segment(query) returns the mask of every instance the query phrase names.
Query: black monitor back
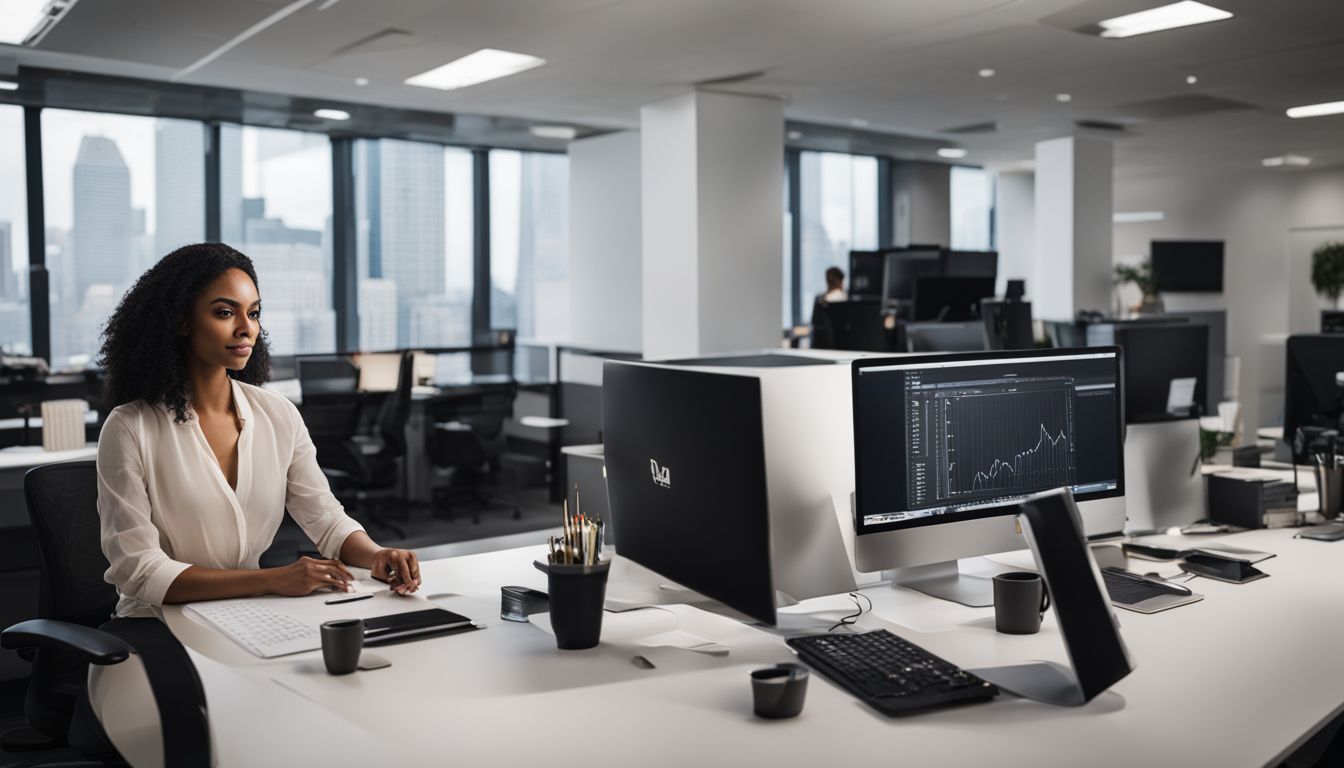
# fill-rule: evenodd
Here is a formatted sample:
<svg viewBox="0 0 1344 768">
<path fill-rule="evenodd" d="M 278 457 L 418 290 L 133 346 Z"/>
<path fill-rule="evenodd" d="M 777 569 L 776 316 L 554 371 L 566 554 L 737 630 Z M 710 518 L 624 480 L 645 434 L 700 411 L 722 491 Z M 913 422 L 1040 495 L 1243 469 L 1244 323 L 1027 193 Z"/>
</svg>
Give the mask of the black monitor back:
<svg viewBox="0 0 1344 768">
<path fill-rule="evenodd" d="M 891 302 L 912 299 L 916 279 L 922 276 L 937 276 L 941 270 L 940 251 L 936 250 L 923 251 L 903 250 L 885 251 L 884 262 L 882 297 L 885 302 Z"/>
<path fill-rule="evenodd" d="M 880 298 L 882 294 L 884 259 L 885 251 L 850 251 L 849 258 L 848 293 L 851 298 Z"/>
<path fill-rule="evenodd" d="M 889 346 L 887 332 L 883 324 L 881 301 L 848 301 L 820 305 L 819 310 L 826 313 L 831 331 L 831 348 L 839 350 L 866 351 L 887 351 Z"/>
<path fill-rule="evenodd" d="M 612 515 L 620 530 L 620 554 L 757 620 L 774 625 L 775 615 L 760 387 L 758 378 L 607 361 L 603 376 L 603 425 L 608 498 Z"/>
<path fill-rule="evenodd" d="M 1131 424 L 1164 421 L 1188 417 L 1188 414 L 1170 415 L 1167 408 L 1171 380 L 1181 378 L 1193 378 L 1197 381 L 1193 401 L 1201 406 L 1206 400 L 1208 376 L 1208 327 L 1202 324 L 1186 323 L 1144 323 L 1117 323 L 1114 333 L 1114 343 L 1123 348 L 1126 422 Z"/>
<path fill-rule="evenodd" d="M 976 318 L 981 300 L 994 296 L 995 277 L 965 277 L 921 276 L 915 280 L 914 294 L 913 321 L 933 321 L 962 322 Z"/>
<path fill-rule="evenodd" d="M 986 328 L 987 339 L 990 350 L 1018 350 L 1035 348 L 1035 342 L 1031 302 L 986 299 L 981 302 L 981 316 Z"/>
<path fill-rule="evenodd" d="M 998 253 L 994 251 L 961 251 L 949 250 L 942 253 L 942 275 L 952 277 L 987 277 L 993 280 L 997 280 Z"/>
<path fill-rule="evenodd" d="M 1286 342 L 1286 371 L 1284 413 L 1284 439 L 1292 444 L 1298 427 L 1320 427 L 1337 430 L 1341 413 L 1341 406 L 1336 374 L 1344 371 L 1344 335 L 1328 334 L 1291 335 Z"/>
<path fill-rule="evenodd" d="M 314 355 L 297 357 L 297 372 L 303 396 L 351 393 L 357 391 L 358 370 L 348 357 L 338 355 Z"/>
<path fill-rule="evenodd" d="M 1336 310 L 1321 310 L 1321 333 L 1328 333 L 1339 334 L 1344 333 L 1344 311 Z"/>
<path fill-rule="evenodd" d="M 1153 240 L 1151 244 L 1151 266 L 1154 284 L 1157 291 L 1169 293 L 1184 292 L 1223 292 L 1224 241 L 1163 241 Z"/>
</svg>

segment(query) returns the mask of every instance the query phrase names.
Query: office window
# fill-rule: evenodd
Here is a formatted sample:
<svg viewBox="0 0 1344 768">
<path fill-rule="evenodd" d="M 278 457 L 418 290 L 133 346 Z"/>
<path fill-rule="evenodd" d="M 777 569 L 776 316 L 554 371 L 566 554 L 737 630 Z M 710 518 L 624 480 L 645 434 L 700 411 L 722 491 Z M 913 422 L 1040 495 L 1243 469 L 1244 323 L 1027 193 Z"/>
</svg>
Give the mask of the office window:
<svg viewBox="0 0 1344 768">
<path fill-rule="evenodd" d="M 473 172 L 471 151 L 418 142 L 385 139 L 357 141 L 354 149 L 357 233 L 359 349 L 380 350 L 400 348 L 462 346 L 470 344 L 473 271 Z"/>
<path fill-rule="evenodd" d="M 256 267 L 263 307 L 262 321 L 273 355 L 335 352 L 336 327 L 332 283 L 332 204 L 330 143 L 326 135 L 250 126 L 222 125 L 220 156 L 221 239 L 250 257 Z"/>
<path fill-rule="evenodd" d="M 991 222 L 993 193 L 992 178 L 985 169 L 955 166 L 951 168 L 950 185 L 951 239 L 950 247 L 959 250 L 991 250 L 993 246 L 991 235 Z"/>
<path fill-rule="evenodd" d="M 798 288 L 803 324 L 810 323 L 813 302 L 817 295 L 825 292 L 825 270 L 832 265 L 845 271 L 848 286 L 849 250 L 876 249 L 878 226 L 878 162 L 876 158 L 835 153 L 802 152 L 800 160 L 801 228 L 801 279 Z"/>
<path fill-rule="evenodd" d="M 491 328 L 515 328 L 520 339 L 566 339 L 569 329 L 568 224 L 568 159 L 565 155 L 496 150 L 489 154 L 491 238 Z"/>
<path fill-rule="evenodd" d="M 131 282 L 171 249 L 204 239 L 204 127 L 191 121 L 48 109 L 42 112 L 46 255 L 50 281 L 52 364 L 56 366 L 84 366 L 96 358 L 103 326 Z"/>
<path fill-rule="evenodd" d="M 0 353 L 27 355 L 32 353 L 28 283 L 28 250 L 23 111 L 21 107 L 0 104 L 0 179 L 9 180 L 0 184 Z"/>
<path fill-rule="evenodd" d="M 792 271 L 793 255 L 792 226 L 794 213 L 790 206 L 790 176 L 789 163 L 785 162 L 784 173 L 783 204 L 783 221 L 782 246 L 783 267 L 782 274 L 782 327 L 789 330 L 794 324 L 792 301 L 793 291 L 793 275 Z"/>
</svg>

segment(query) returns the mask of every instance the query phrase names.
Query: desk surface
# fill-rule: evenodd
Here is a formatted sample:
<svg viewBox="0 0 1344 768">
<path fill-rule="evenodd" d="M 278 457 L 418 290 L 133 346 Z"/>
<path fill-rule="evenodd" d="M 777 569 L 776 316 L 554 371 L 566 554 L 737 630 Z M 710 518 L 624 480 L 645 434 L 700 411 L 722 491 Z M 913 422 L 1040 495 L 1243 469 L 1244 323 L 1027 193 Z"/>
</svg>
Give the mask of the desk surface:
<svg viewBox="0 0 1344 768">
<path fill-rule="evenodd" d="M 40 446 L 19 446 L 0 449 L 0 470 L 27 469 L 43 464 L 92 459 L 97 456 L 97 443 L 89 443 L 83 448 L 61 451 L 46 451 Z"/>
<path fill-rule="evenodd" d="M 1337 639 L 1344 636 L 1344 545 L 1293 539 L 1291 530 L 1265 530 L 1217 538 L 1280 555 L 1260 565 L 1272 577 L 1241 586 L 1195 579 L 1204 601 L 1151 616 L 1119 611 L 1122 633 L 1138 669 L 1084 708 L 1057 708 L 1004 696 L 993 702 L 890 720 L 814 674 L 803 714 L 793 721 L 767 722 L 752 717 L 748 670 L 792 658 L 780 636 L 689 606 L 606 615 L 602 645 L 589 651 L 561 652 L 539 627 L 498 620 L 500 584 L 547 587 L 531 564 L 541 546 L 424 562 L 425 597 L 486 624 L 486 630 L 373 650 L 393 662 L 390 668 L 340 677 L 326 676 L 318 651 L 270 660 L 258 660 L 174 606 L 165 611 L 168 623 L 196 659 L 207 693 L 219 766 L 274 764 L 277 755 L 303 754 L 307 761 L 365 765 L 367 760 L 500 765 L 540 762 L 573 741 L 576 720 L 595 725 L 594 752 L 602 764 L 682 765 L 751 759 L 761 764 L 795 765 L 900 760 L 903 764 L 1132 766 L 1157 759 L 1163 765 L 1262 765 L 1274 763 L 1344 708 L 1344 662 Z M 881 585 L 867 588 L 876 608 L 859 626 L 888 628 L 966 668 L 1044 660 L 1067 661 L 1052 614 L 1036 636 L 997 635 L 991 608 L 976 609 Z M 375 599 L 329 607 L 319 597 L 275 600 L 290 614 L 315 620 L 376 615 L 424 607 L 426 598 L 399 598 L 380 590 Z M 732 648 L 728 656 L 714 657 L 674 648 L 645 648 L 637 638 L 677 628 Z M 815 599 L 789 610 L 820 620 L 850 612 L 848 598 Z M 626 594 L 637 567 L 617 560 L 608 595 Z M 113 736 L 131 761 L 138 764 L 133 729 L 120 725 Z M 637 652 L 653 660 L 657 669 L 638 669 L 629 660 Z M 124 697 L 113 697 L 122 712 L 132 709 Z"/>
</svg>

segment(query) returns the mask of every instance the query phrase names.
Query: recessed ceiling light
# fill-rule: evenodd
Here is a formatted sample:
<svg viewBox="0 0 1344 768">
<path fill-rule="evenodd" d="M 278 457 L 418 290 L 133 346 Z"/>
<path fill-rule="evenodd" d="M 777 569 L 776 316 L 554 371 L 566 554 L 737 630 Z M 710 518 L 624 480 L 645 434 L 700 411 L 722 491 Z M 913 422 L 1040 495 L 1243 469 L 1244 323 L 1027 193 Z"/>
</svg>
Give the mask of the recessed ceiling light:
<svg viewBox="0 0 1344 768">
<path fill-rule="evenodd" d="M 1123 38 L 1233 18 L 1233 13 L 1192 0 L 1178 2 L 1101 21 L 1098 25 L 1101 29 L 1100 37 Z"/>
<path fill-rule="evenodd" d="M 314 116 L 324 119 L 338 121 L 344 121 L 350 119 L 350 113 L 344 110 L 324 108 L 313 111 Z"/>
<path fill-rule="evenodd" d="M 504 77 L 541 66 L 546 63 L 544 59 L 524 54 L 494 49 L 483 49 L 438 67 L 406 79 L 404 84 L 446 90 L 453 90 Z"/>
<path fill-rule="evenodd" d="M 803 138 L 802 132 L 795 130 L 789 130 L 786 135 L 788 140 L 795 141 L 799 140 Z"/>
<path fill-rule="evenodd" d="M 980 77 L 985 78 L 990 78 L 995 76 L 996 72 L 993 68 L 981 68 L 978 73 Z"/>
<path fill-rule="evenodd" d="M 1298 167 L 1310 165 L 1311 159 L 1307 157 L 1289 154 L 1285 155 L 1265 158 L 1261 162 L 1264 167 L 1281 167 L 1285 166 Z"/>
<path fill-rule="evenodd" d="M 967 150 L 963 148 L 945 147 L 937 149 L 937 155 L 944 158 L 953 159 L 957 159 L 965 157 L 967 154 Z"/>
<path fill-rule="evenodd" d="M 1302 118 L 1344 113 L 1344 101 L 1332 102 L 1301 106 L 1288 109 L 1286 113 L 1290 118 Z"/>
<path fill-rule="evenodd" d="M 1070 102 L 1072 98 L 1071 94 L 1065 93 L 1060 93 L 1056 95 L 1056 100 L 1059 102 Z"/>
<path fill-rule="evenodd" d="M 357 77 L 354 81 L 355 85 L 362 87 L 367 86 L 370 82 L 368 78 L 364 77 Z"/>
<path fill-rule="evenodd" d="M 1165 215 L 1163 211 L 1137 211 L 1133 212 L 1115 212 L 1113 215 L 1113 223 L 1137 223 L 1144 222 L 1161 221 L 1165 219 Z"/>
<path fill-rule="evenodd" d="M 859 118 L 854 118 L 849 122 L 855 127 L 860 127 L 860 128 L 868 126 L 869 122 L 867 120 Z"/>
<path fill-rule="evenodd" d="M 5 3 L 4 13 L 0 15 L 0 43 L 16 45 L 35 45 L 66 12 L 75 4 L 75 0 L 9 0 Z"/>
<path fill-rule="evenodd" d="M 535 125 L 530 127 L 530 131 L 533 136 L 540 138 L 564 140 L 573 140 L 577 134 L 577 129 L 571 126 L 549 125 Z"/>
<path fill-rule="evenodd" d="M 1185 78 L 1186 83 L 1192 85 L 1198 83 L 1198 79 L 1195 75 L 1190 75 Z"/>
<path fill-rule="evenodd" d="M 6 80 L 0 80 L 0 90 L 8 90 L 10 91 L 17 90 L 19 86 L 17 82 L 10 81 Z"/>
</svg>

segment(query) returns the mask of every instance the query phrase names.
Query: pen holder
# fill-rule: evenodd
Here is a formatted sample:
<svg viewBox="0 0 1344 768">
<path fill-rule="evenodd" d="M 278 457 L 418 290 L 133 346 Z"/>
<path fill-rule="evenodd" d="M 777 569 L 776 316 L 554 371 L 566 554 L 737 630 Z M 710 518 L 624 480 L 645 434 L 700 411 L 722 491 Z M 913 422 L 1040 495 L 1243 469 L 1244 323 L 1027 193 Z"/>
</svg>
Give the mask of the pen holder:
<svg viewBox="0 0 1344 768">
<path fill-rule="evenodd" d="M 600 639 L 605 591 L 610 564 L 608 559 L 591 566 L 549 564 L 536 561 L 533 565 L 548 576 L 550 619 L 558 649 L 575 650 L 596 647 Z"/>
<path fill-rule="evenodd" d="M 1341 508 L 1341 501 L 1344 494 L 1344 467 L 1328 468 L 1318 463 L 1314 466 L 1318 491 L 1320 513 L 1326 519 L 1334 519 L 1340 516 Z"/>
</svg>

